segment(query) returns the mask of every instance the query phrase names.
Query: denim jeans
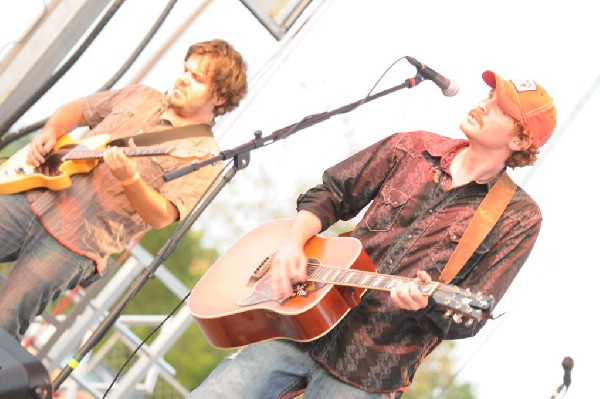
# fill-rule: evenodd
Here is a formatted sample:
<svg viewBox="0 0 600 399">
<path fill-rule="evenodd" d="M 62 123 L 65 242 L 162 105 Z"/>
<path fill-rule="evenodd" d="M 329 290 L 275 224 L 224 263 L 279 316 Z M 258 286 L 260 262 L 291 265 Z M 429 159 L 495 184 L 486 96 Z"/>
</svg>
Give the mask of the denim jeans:
<svg viewBox="0 0 600 399">
<path fill-rule="evenodd" d="M 186 399 L 291 399 L 302 393 L 304 399 L 396 399 L 401 398 L 401 393 L 386 394 L 366 392 L 343 382 L 333 376 L 325 369 L 311 358 L 296 342 L 284 340 L 272 340 L 251 345 L 238 350 L 221 361 L 203 383 L 188 395 Z"/>
<path fill-rule="evenodd" d="M 57 242 L 43 227 L 22 193 L 13 195 L 0 195 L 0 262 L 16 261 L 14 266 L 4 285 L 0 287 L 0 327 L 20 341 L 36 315 L 42 314 L 50 302 L 57 299 L 63 292 L 76 286 L 82 281 L 89 278 L 95 274 L 95 263 L 87 257 L 74 253 Z"/>
</svg>

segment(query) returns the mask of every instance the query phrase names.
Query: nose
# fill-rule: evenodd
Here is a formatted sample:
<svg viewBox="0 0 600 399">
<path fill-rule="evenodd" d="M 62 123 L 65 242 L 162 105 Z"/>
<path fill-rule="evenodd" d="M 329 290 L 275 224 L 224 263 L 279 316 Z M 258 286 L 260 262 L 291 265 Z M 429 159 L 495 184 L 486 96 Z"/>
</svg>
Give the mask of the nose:
<svg viewBox="0 0 600 399">
<path fill-rule="evenodd" d="M 477 107 L 480 111 L 482 114 L 486 114 L 489 108 L 488 105 L 488 101 L 486 100 L 484 100 L 480 102 Z"/>
<path fill-rule="evenodd" d="M 191 72 L 187 71 L 185 71 L 179 76 L 179 80 L 184 83 L 187 84 L 188 84 L 191 78 Z"/>
</svg>

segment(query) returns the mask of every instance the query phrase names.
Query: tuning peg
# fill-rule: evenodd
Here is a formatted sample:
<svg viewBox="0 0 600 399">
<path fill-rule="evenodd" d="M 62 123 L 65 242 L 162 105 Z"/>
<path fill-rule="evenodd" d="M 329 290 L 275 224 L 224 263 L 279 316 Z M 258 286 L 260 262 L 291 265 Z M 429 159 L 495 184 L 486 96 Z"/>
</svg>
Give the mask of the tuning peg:
<svg viewBox="0 0 600 399">
<path fill-rule="evenodd" d="M 447 309 L 443 316 L 446 320 L 447 319 L 451 317 L 453 313 L 449 308 L 448 311 Z"/>
<path fill-rule="evenodd" d="M 469 318 L 465 323 L 466 328 L 467 327 L 470 327 L 473 323 L 474 322 L 473 319 Z"/>
<path fill-rule="evenodd" d="M 461 323 L 462 321 L 462 315 L 458 314 L 454 314 L 453 317 L 453 321 L 457 323 Z"/>
</svg>

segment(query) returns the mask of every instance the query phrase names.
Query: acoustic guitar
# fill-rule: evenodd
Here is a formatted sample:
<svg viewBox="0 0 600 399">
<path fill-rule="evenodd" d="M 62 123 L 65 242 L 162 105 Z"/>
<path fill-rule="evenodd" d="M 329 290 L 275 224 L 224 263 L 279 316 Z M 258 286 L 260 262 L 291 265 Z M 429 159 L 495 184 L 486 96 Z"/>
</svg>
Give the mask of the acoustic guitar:
<svg viewBox="0 0 600 399">
<path fill-rule="evenodd" d="M 295 285 L 294 295 L 281 302 L 273 299 L 270 268 L 273 255 L 292 222 L 288 218 L 268 222 L 251 231 L 240 239 L 214 263 L 192 290 L 188 304 L 188 309 L 210 343 L 217 348 L 228 349 L 277 338 L 282 338 L 302 342 L 316 339 L 331 330 L 347 313 L 351 308 L 356 306 L 367 289 L 390 291 L 398 282 L 414 280 L 400 276 L 379 274 L 357 238 L 349 237 L 326 237 L 316 236 L 308 241 L 304 249 L 308 260 L 308 282 Z M 488 315 L 495 301 L 492 297 L 474 293 L 456 286 L 434 282 L 418 285 L 422 293 L 433 298 L 436 304 L 447 309 L 447 315 L 457 322 L 465 321 L 467 325 Z"/>
<path fill-rule="evenodd" d="M 0 166 L 0 194 L 13 194 L 36 188 L 46 188 L 52 190 L 62 190 L 68 188 L 71 184 L 71 175 L 87 173 L 97 166 L 103 156 L 107 146 L 111 141 L 111 137 L 107 133 L 78 140 L 68 135 L 63 136 L 59 139 L 51 152 L 46 157 L 44 165 L 53 171 L 49 174 L 44 174 L 40 168 L 36 168 L 29 164 L 27 158 L 29 150 L 29 145 L 22 148 Z M 209 152 L 194 148 L 176 148 L 172 146 L 148 146 L 132 148 L 123 147 L 126 157 L 138 157 L 168 155 L 183 159 L 203 159 L 211 156 Z"/>
</svg>

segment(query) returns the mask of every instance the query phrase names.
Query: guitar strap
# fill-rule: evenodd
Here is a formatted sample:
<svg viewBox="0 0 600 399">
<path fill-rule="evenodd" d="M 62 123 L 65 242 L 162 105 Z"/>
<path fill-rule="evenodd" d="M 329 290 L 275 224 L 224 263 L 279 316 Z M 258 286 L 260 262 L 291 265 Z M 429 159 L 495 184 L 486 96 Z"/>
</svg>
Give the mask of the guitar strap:
<svg viewBox="0 0 600 399">
<path fill-rule="evenodd" d="M 446 265 L 442 271 L 439 281 L 448 285 L 464 265 L 498 220 L 516 191 L 517 186 L 505 171 L 491 189 L 481 203 L 467 227 L 457 246 L 451 255 Z"/>
<path fill-rule="evenodd" d="M 176 140 L 191 137 L 213 137 L 213 133 L 210 125 L 206 124 L 192 124 L 154 132 L 144 133 L 127 137 L 116 139 L 107 144 L 111 146 L 119 146 L 123 147 L 128 146 L 128 142 L 130 138 L 133 138 L 137 146 L 147 146 L 161 143 L 167 141 Z"/>
</svg>

